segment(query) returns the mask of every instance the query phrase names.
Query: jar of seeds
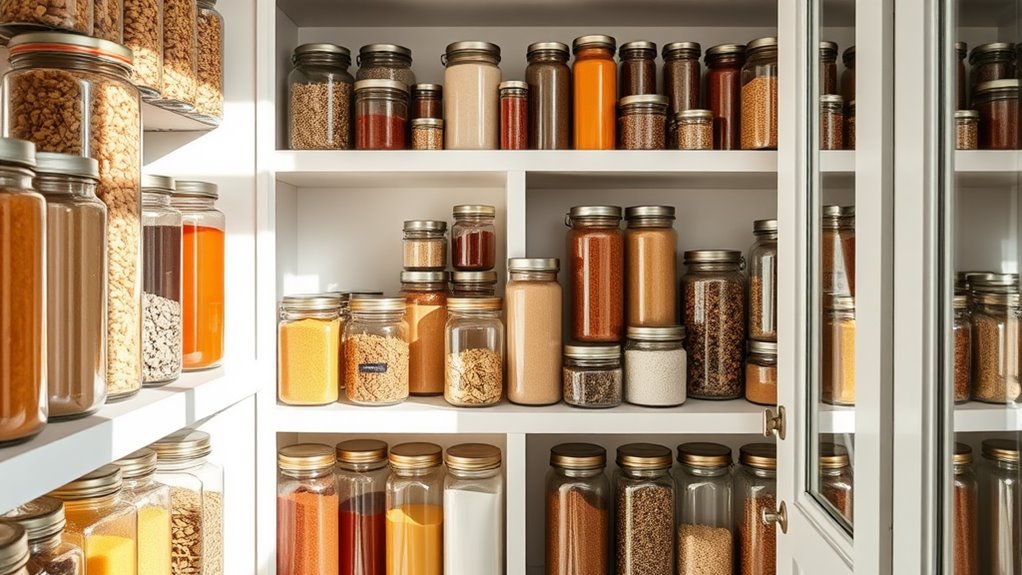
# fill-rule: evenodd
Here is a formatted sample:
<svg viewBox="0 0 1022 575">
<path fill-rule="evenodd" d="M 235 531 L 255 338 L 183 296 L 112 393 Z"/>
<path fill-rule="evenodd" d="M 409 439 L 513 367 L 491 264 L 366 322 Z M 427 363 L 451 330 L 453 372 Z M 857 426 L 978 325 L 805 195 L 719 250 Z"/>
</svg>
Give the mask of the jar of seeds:
<svg viewBox="0 0 1022 575">
<path fill-rule="evenodd" d="M 182 213 L 169 205 L 176 186 L 174 179 L 164 176 L 146 175 L 142 180 L 143 269 L 143 383 L 146 387 L 164 385 L 178 378 L 182 368 Z"/>
<path fill-rule="evenodd" d="M 502 305 L 501 299 L 496 297 L 472 298 L 449 298 L 445 353 L 445 398 L 448 403 L 461 407 L 473 407 L 493 405 L 500 402 L 503 393 L 504 355 L 504 326 L 500 316 Z"/>
<path fill-rule="evenodd" d="M 451 281 L 449 291 L 450 297 L 492 297 L 496 295 L 496 288 L 498 281 L 497 275 L 495 271 L 455 271 L 451 273 Z"/>
<path fill-rule="evenodd" d="M 820 96 L 820 150 L 843 150 L 844 128 L 844 109 L 843 100 L 840 95 L 826 94 Z"/>
<path fill-rule="evenodd" d="M 611 523 L 610 516 L 610 486 L 604 470 L 606 463 L 606 449 L 597 445 L 586 443 L 566 443 L 554 446 L 550 453 L 550 467 L 545 480 L 546 504 L 546 556 L 546 575 L 604 574 L 612 572 L 609 547 Z"/>
<path fill-rule="evenodd" d="M 618 575 L 673 575 L 675 563 L 674 531 L 675 483 L 670 471 L 673 461 L 671 450 L 661 445 L 645 443 L 634 443 L 620 446 L 617 451 L 617 463 L 619 468 L 614 477 L 617 571 Z"/>
<path fill-rule="evenodd" d="M 378 79 L 398 81 L 408 87 L 413 86 L 416 82 L 416 77 L 411 67 L 412 61 L 412 53 L 410 49 L 402 46 L 391 44 L 371 44 L 360 47 L 357 59 L 358 70 L 356 80 Z"/>
<path fill-rule="evenodd" d="M 777 508 L 776 483 L 776 445 L 765 443 L 755 443 L 740 447 L 740 471 L 736 474 L 734 512 L 738 536 L 738 547 L 739 575 L 758 575 L 771 572 L 776 563 L 776 526 L 763 521 L 764 512 L 775 512 Z"/>
<path fill-rule="evenodd" d="M 345 355 L 345 386 L 348 400 L 361 405 L 388 405 L 402 402 L 409 396 L 409 359 L 408 326 L 404 318 L 406 310 L 406 300 L 402 297 L 371 296 L 354 298 L 350 301 L 351 319 L 345 325 L 342 343 Z"/>
<path fill-rule="evenodd" d="M 619 49 L 620 68 L 619 95 L 622 98 L 635 95 L 657 94 L 657 81 L 656 64 L 657 48 L 655 43 L 647 41 L 633 41 L 621 45 Z"/>
<path fill-rule="evenodd" d="M 630 150 L 663 150 L 666 146 L 666 118 L 668 102 L 667 97 L 654 94 L 628 96 L 623 98 L 619 102 L 620 111 L 619 122 L 619 149 Z"/>
<path fill-rule="evenodd" d="M 289 97 L 288 122 L 289 148 L 293 150 L 328 149 L 350 149 L 352 145 L 352 123 L 353 79 L 348 71 L 351 62 L 349 49 L 331 44 L 303 44 L 296 48 L 292 57 L 293 67 L 288 77 Z"/>
<path fill-rule="evenodd" d="M 684 295 L 687 357 L 688 363 L 688 396 L 703 399 L 735 399 L 743 396 L 743 363 L 745 347 L 745 280 L 741 270 L 745 264 L 740 252 L 729 250 L 696 250 L 685 252 L 684 257 L 689 270 L 682 280 Z"/>
<path fill-rule="evenodd" d="M 563 374 L 563 388 L 564 402 L 575 407 L 596 408 L 616 407 L 621 403 L 623 375 L 621 364 L 621 350 L 619 345 L 564 345 Z"/>
<path fill-rule="evenodd" d="M 747 150 L 762 149 L 776 149 L 778 134 L 778 58 L 776 37 L 768 37 L 754 40 L 747 45 L 747 60 L 742 70 L 741 113 L 741 149 Z"/>
<path fill-rule="evenodd" d="M 675 116 L 675 130 L 678 150 L 713 150 L 713 115 L 710 110 L 696 109 L 690 109 L 679 113 Z"/>
<path fill-rule="evenodd" d="M 625 400 L 632 404 L 648 406 L 675 406 L 684 403 L 686 396 L 687 355 L 683 345 L 685 334 L 685 326 L 668 326 L 648 327 L 630 326 L 627 331 L 628 340 L 625 349 Z"/>
<path fill-rule="evenodd" d="M 442 271 L 446 268 L 447 260 L 447 242 L 446 238 L 447 222 L 440 220 L 408 220 L 403 223 L 404 236 L 403 243 L 403 268 L 410 271 Z"/>
<path fill-rule="evenodd" d="M 955 443 L 953 459 L 953 472 L 954 476 L 953 491 L 954 506 L 953 511 L 954 530 L 952 545 L 953 567 L 952 573 L 959 575 L 980 575 L 980 556 L 978 502 L 978 485 L 976 476 L 973 470 L 973 450 L 967 443 Z"/>
<path fill-rule="evenodd" d="M 969 306 L 968 296 L 964 293 L 956 293 L 953 299 L 954 320 L 953 324 L 954 356 L 954 402 L 959 403 L 967 401 L 971 398 L 972 334 L 972 321 Z"/>
<path fill-rule="evenodd" d="M 679 466 L 677 473 L 678 488 L 676 514 L 678 518 L 677 541 L 677 575 L 702 575 L 706 573 L 729 575 L 733 573 L 734 539 L 732 509 L 733 486 L 731 449 L 726 446 L 714 443 L 693 442 L 679 445 L 677 449 Z M 714 570 L 704 571 L 706 565 L 712 565 Z"/>
<path fill-rule="evenodd" d="M 1011 403 L 1017 400 L 1021 391 L 1019 378 L 1020 318 L 1022 310 L 1019 293 L 997 293 L 975 292 L 972 322 L 972 399 L 994 403 Z"/>
<path fill-rule="evenodd" d="M 954 113 L 955 123 L 955 150 L 974 150 L 978 149 L 980 114 L 974 110 L 959 110 Z"/>
<path fill-rule="evenodd" d="M 420 118 L 411 120 L 410 124 L 411 128 L 411 148 L 414 150 L 443 150 L 444 134 L 443 120 L 432 118 Z"/>
<path fill-rule="evenodd" d="M 675 42 L 664 45 L 662 53 L 664 93 L 670 101 L 669 113 L 676 114 L 687 110 L 699 108 L 700 104 L 701 82 L 701 68 L 699 60 L 701 53 L 701 47 L 699 43 L 691 42 Z"/>
</svg>

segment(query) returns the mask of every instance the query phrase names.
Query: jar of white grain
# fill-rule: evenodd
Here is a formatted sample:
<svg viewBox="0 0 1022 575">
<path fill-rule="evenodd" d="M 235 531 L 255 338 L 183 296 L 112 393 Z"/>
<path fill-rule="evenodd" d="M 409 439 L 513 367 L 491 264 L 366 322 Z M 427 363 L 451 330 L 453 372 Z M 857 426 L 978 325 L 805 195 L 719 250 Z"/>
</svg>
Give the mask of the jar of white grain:
<svg viewBox="0 0 1022 575">
<path fill-rule="evenodd" d="M 685 326 L 644 327 L 630 326 L 627 331 L 627 342 L 624 355 L 625 371 L 625 400 L 630 403 L 647 406 L 674 406 L 682 404 L 686 399 L 687 375 L 687 354 L 683 346 L 685 335 Z"/>
<path fill-rule="evenodd" d="M 442 59 L 446 68 L 444 76 L 444 116 L 446 120 L 445 135 L 445 149 L 497 149 L 499 126 L 498 101 L 498 89 L 501 79 L 499 46 L 488 42 L 468 41 L 449 44 Z"/>
</svg>

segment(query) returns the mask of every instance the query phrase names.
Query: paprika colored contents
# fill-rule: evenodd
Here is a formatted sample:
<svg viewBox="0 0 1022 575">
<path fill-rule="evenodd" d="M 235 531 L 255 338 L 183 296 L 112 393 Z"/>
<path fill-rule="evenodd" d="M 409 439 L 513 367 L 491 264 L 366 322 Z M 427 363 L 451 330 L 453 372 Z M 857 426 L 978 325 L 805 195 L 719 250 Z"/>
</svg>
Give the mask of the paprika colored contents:
<svg viewBox="0 0 1022 575">
<path fill-rule="evenodd" d="M 574 136 L 575 148 L 581 150 L 587 149 L 604 150 L 614 149 L 616 144 L 617 66 L 609 49 L 589 48 L 578 50 L 573 70 L 574 88 Z"/>
<path fill-rule="evenodd" d="M 482 230 L 471 230 L 454 237 L 453 262 L 455 269 L 462 271 L 484 271 L 493 269 L 495 265 L 495 236 L 493 232 Z"/>
<path fill-rule="evenodd" d="M 406 148 L 406 120 L 396 115 L 382 114 L 365 114 L 356 116 L 356 149 L 363 150 L 400 150 Z"/>
<path fill-rule="evenodd" d="M 501 135 L 500 146 L 502 150 L 523 150 L 528 148 L 528 125 L 527 112 L 528 100 L 524 97 L 503 97 L 500 102 L 501 122 Z"/>
<path fill-rule="evenodd" d="M 624 259 L 623 238 L 619 230 L 615 229 L 595 229 L 573 230 L 569 233 L 569 255 L 571 262 L 574 303 L 573 316 L 573 337 L 580 342 L 619 342 L 624 334 L 624 298 L 623 275 Z"/>
<path fill-rule="evenodd" d="M 386 571 L 385 545 L 386 541 L 385 494 L 381 491 L 355 496 L 341 503 L 340 508 L 339 544 L 340 548 L 340 575 L 385 575 Z"/>
<path fill-rule="evenodd" d="M 333 490 L 327 493 L 317 493 L 305 491 L 298 491 L 278 497 L 277 518 L 277 575 L 319 575 L 338 572 L 338 497 Z"/>
<path fill-rule="evenodd" d="M 188 369 L 200 369 L 214 366 L 220 362 L 223 356 L 225 294 L 224 287 L 225 234 L 222 230 L 204 226 L 197 226 L 186 221 L 183 226 L 183 299 L 182 303 L 183 329 L 183 368 Z"/>
<path fill-rule="evenodd" d="M 387 575 L 443 575 L 443 507 L 435 505 L 413 504 L 388 510 L 386 523 Z"/>
</svg>

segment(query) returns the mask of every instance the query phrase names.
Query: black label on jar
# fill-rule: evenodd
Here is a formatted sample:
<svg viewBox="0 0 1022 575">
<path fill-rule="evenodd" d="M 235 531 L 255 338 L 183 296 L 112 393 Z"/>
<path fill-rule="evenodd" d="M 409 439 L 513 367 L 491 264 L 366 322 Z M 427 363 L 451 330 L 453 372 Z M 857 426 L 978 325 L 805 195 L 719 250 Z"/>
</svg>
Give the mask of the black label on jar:
<svg viewBox="0 0 1022 575">
<path fill-rule="evenodd" d="M 388 370 L 388 363 L 363 363 L 358 365 L 359 373 L 386 373 Z"/>
</svg>

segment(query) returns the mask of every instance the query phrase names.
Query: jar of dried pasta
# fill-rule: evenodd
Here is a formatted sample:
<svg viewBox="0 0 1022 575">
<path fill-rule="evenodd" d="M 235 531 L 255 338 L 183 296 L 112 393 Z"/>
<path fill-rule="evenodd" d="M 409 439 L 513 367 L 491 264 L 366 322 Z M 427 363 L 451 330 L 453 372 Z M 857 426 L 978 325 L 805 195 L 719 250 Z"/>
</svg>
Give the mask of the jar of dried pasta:
<svg viewBox="0 0 1022 575">
<path fill-rule="evenodd" d="M 405 319 L 406 301 L 404 297 L 371 296 L 354 298 L 350 301 L 351 319 L 345 326 L 343 341 L 345 356 L 345 381 L 348 400 L 361 405 L 388 405 L 402 402 L 409 396 L 409 359 L 408 326 Z"/>
<path fill-rule="evenodd" d="M 446 329 L 445 396 L 447 402 L 460 407 L 474 407 L 492 405 L 500 402 L 503 393 L 504 327 L 501 317 L 502 301 L 496 297 L 479 298 L 448 298 L 448 317 Z"/>
</svg>

